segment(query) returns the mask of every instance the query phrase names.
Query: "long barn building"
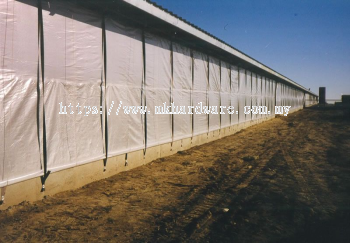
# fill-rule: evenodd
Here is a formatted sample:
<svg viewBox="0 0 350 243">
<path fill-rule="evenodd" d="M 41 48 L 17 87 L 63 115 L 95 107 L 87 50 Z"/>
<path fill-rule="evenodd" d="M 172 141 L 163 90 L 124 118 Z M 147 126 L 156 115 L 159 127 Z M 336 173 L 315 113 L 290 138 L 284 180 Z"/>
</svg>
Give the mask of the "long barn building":
<svg viewBox="0 0 350 243">
<path fill-rule="evenodd" d="M 40 199 L 46 195 L 79 187 L 92 181 L 104 178 L 149 162 L 155 159 L 235 133 L 241 129 L 275 117 L 275 106 L 291 106 L 289 113 L 317 103 L 317 96 L 302 86 L 170 12 L 150 2 L 141 0 L 111 0 L 107 1 L 87 0 L 66 1 L 62 0 L 0 0 L 0 167 L 1 209 L 25 200 L 31 201 Z M 266 106 L 267 114 L 245 114 L 244 106 Z M 171 103 L 180 109 L 168 109 Z M 205 106 L 214 109 L 207 114 Z"/>
</svg>

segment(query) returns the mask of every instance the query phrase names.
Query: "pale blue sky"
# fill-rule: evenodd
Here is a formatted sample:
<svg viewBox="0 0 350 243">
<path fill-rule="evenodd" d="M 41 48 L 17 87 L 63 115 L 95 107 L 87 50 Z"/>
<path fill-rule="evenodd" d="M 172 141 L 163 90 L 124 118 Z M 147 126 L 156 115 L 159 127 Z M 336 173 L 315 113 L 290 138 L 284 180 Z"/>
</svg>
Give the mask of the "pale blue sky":
<svg viewBox="0 0 350 243">
<path fill-rule="evenodd" d="M 226 42 L 234 47 L 300 84 L 318 94 L 318 87 L 326 86 L 326 98 L 340 98 L 341 93 L 350 95 L 350 0 L 324 0 L 304 1 L 272 0 L 265 1 L 219 0 L 152 0 L 155 2 Z"/>
</svg>

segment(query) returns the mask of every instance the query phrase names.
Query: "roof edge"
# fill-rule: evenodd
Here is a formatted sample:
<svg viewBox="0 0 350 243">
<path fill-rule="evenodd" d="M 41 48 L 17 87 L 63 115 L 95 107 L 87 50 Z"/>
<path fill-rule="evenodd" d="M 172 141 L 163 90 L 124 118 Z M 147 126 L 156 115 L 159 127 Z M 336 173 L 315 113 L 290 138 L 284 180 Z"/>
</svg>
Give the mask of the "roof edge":
<svg viewBox="0 0 350 243">
<path fill-rule="evenodd" d="M 209 33 L 194 25 L 180 17 L 169 11 L 154 3 L 149 0 L 121 0 L 151 15 L 176 27 L 181 29 L 189 34 L 194 36 L 223 50 L 231 54 L 256 67 L 269 73 L 278 78 L 283 80 L 288 83 L 299 88 L 307 93 L 317 96 L 317 95 L 296 82 L 288 78 L 265 65 L 246 54 L 240 51 Z"/>
</svg>

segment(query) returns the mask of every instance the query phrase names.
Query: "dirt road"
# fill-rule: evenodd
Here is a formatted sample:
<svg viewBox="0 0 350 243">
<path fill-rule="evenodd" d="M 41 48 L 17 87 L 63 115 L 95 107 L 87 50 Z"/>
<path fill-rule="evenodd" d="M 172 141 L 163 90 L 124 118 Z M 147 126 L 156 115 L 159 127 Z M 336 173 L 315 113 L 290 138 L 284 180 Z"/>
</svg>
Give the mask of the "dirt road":
<svg viewBox="0 0 350 243">
<path fill-rule="evenodd" d="M 310 108 L 251 127 L 232 136 L 155 161 L 149 164 L 88 185 L 78 190 L 61 193 L 32 204 L 26 202 L 4 211 L 0 211 L 0 242 L 19 241 L 104 241 L 129 242 L 350 242 L 350 121 L 345 119 L 339 110 Z"/>
</svg>

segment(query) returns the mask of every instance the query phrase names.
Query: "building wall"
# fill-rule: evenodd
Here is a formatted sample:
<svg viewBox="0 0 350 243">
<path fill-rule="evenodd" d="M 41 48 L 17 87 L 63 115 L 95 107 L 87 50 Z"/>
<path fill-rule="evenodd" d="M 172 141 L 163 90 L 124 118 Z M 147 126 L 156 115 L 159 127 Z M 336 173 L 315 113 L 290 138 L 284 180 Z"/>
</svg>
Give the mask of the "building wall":
<svg viewBox="0 0 350 243">
<path fill-rule="evenodd" d="M 316 97 L 294 88 L 204 53 L 194 50 L 165 38 L 120 22 L 112 16 L 103 16 L 70 3 L 57 1 L 49 3 L 34 0 L 16 1 L 0 2 L 0 46 L 1 52 L 0 121 L 0 185 L 7 206 L 25 200 L 36 200 L 46 193 L 53 193 L 78 187 L 93 180 L 100 179 L 190 147 L 214 140 L 256 123 L 273 118 L 275 114 L 274 105 L 291 106 L 291 112 L 316 103 Z M 185 106 L 185 114 L 155 114 L 155 106 L 168 106 L 172 101 L 177 106 Z M 244 106 L 267 106 L 270 114 L 244 114 Z M 204 114 L 195 109 L 189 114 L 188 106 L 211 106 L 211 114 Z M 125 111 L 124 106 L 142 107 L 147 106 L 148 112 L 144 114 Z M 234 106 L 234 112 L 229 113 L 228 106 Z M 38 193 L 44 184 L 46 192 Z M 227 107 L 220 111 L 220 105 Z M 125 166 L 127 158 L 129 166 Z"/>
</svg>

